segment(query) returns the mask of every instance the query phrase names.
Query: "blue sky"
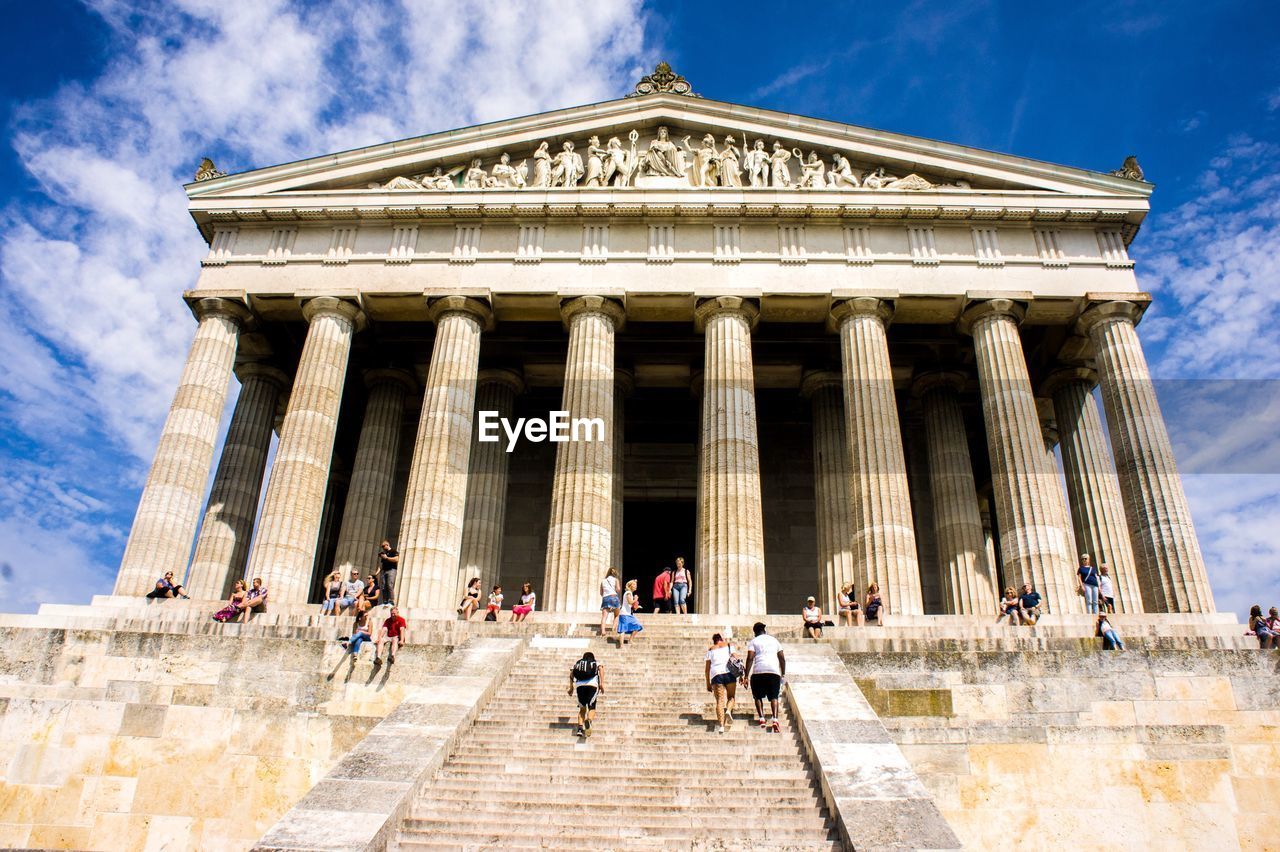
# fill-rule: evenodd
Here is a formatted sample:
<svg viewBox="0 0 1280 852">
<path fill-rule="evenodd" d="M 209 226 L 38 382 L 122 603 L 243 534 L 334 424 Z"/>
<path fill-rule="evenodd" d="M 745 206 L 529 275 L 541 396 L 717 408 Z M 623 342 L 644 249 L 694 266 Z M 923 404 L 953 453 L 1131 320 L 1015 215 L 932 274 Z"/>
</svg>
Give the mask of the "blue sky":
<svg viewBox="0 0 1280 852">
<path fill-rule="evenodd" d="M 153 2 L 10 3 L 0 41 L 0 97 L 5 137 L 0 156 L 0 467 L 0 585 L 7 609 L 30 610 L 40 601 L 80 601 L 108 589 L 193 326 L 178 295 L 195 280 L 203 245 L 186 213 L 181 186 L 204 154 L 235 171 L 382 141 L 619 96 L 663 57 L 708 97 L 828 118 L 1092 169 L 1112 169 L 1133 152 L 1156 185 L 1152 214 L 1132 248 L 1143 286 L 1157 294 L 1157 306 L 1140 327 L 1160 388 L 1219 606 L 1241 614 L 1250 602 L 1280 603 L 1280 442 L 1275 438 L 1280 306 L 1280 11 L 1265 2 L 1036 4 L 987 2 L 706 4 L 619 2 L 385 3 L 186 0 Z"/>
</svg>

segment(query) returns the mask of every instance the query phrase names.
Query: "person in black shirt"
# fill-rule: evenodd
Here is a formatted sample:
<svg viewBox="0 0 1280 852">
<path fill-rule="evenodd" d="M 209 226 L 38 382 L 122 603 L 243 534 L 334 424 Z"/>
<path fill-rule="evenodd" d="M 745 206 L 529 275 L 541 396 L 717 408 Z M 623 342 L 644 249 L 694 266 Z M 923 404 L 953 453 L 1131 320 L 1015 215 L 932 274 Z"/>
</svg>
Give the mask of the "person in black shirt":
<svg viewBox="0 0 1280 852">
<path fill-rule="evenodd" d="M 382 540 L 380 547 L 380 551 L 378 556 L 380 565 L 379 582 L 381 589 L 381 603 L 395 603 L 395 582 L 399 559 L 398 551 L 392 548 L 389 540 Z"/>
</svg>

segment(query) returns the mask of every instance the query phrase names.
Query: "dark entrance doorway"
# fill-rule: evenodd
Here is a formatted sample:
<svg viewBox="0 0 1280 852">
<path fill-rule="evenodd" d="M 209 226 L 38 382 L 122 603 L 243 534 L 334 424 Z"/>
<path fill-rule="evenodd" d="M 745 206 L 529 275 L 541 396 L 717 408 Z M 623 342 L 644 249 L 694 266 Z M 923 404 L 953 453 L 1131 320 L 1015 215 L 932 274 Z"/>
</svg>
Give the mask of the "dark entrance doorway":
<svg viewBox="0 0 1280 852">
<path fill-rule="evenodd" d="M 688 567 L 692 567 L 695 592 L 698 584 L 697 567 L 693 559 L 696 517 L 694 500 L 653 500 L 649 501 L 627 501 L 624 505 L 624 547 L 623 562 L 625 578 L 638 580 L 638 593 L 647 613 L 653 611 L 652 593 L 654 580 L 665 566 L 674 566 L 675 556 L 684 556 Z M 691 594 L 688 608 L 691 613 L 696 610 Z"/>
</svg>

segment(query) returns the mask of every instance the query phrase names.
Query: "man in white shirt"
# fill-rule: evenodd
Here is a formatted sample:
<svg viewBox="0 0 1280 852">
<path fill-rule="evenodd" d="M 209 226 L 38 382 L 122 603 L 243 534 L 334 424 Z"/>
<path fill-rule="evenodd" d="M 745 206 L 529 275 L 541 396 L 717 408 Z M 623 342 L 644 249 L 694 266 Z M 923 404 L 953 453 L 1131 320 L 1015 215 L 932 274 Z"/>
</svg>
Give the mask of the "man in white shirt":
<svg viewBox="0 0 1280 852">
<path fill-rule="evenodd" d="M 778 721 L 779 700 L 782 682 L 785 674 L 785 656 L 777 639 L 767 633 L 765 624 L 757 621 L 753 628 L 755 636 L 749 643 L 746 664 L 746 676 L 750 684 L 755 704 L 757 721 L 767 730 L 780 733 L 780 725 Z M 767 698 L 770 703 L 771 714 L 767 722 L 764 716 L 764 702 Z"/>
<path fill-rule="evenodd" d="M 354 612 L 356 602 L 364 589 L 364 583 L 360 580 L 359 571 L 352 569 L 349 581 L 343 582 L 341 596 L 338 602 L 338 611 L 345 610 Z"/>
</svg>

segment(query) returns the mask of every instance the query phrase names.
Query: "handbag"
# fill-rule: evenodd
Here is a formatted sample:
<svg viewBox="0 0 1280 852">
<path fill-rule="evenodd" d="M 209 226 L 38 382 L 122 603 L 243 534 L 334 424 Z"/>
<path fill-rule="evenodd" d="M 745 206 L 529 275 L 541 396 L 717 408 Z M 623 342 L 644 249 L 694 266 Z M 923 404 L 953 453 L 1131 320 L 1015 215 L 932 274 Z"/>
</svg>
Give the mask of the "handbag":
<svg viewBox="0 0 1280 852">
<path fill-rule="evenodd" d="M 737 657 L 731 654 L 728 660 L 727 667 L 727 673 L 731 675 L 735 680 L 741 680 L 745 675 L 745 666 Z"/>
</svg>

